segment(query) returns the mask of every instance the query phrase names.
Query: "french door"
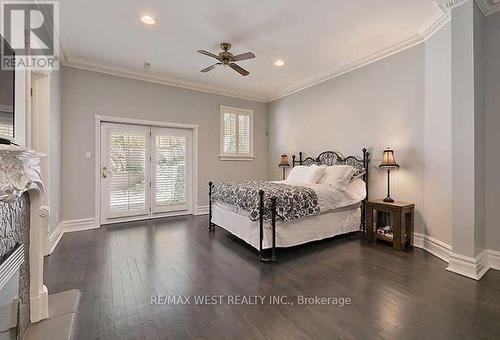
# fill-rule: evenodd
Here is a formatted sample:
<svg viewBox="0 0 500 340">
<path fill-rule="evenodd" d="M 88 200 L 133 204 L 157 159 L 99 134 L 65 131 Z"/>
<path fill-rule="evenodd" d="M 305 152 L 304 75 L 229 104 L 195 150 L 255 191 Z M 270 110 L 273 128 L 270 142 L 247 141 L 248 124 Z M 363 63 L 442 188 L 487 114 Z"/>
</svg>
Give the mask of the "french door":
<svg viewBox="0 0 500 340">
<path fill-rule="evenodd" d="M 187 129 L 165 128 L 124 124 L 102 123 L 101 128 L 101 224 L 105 224 L 158 217 L 192 213 L 192 131 Z"/>
</svg>

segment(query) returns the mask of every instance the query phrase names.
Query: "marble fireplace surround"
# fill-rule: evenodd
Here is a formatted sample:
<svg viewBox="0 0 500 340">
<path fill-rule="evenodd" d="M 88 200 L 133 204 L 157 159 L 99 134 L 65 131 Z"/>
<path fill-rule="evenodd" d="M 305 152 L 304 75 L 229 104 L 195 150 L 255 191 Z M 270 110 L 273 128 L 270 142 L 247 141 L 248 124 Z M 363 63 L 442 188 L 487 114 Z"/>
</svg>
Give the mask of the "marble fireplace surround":
<svg viewBox="0 0 500 340">
<path fill-rule="evenodd" d="M 24 256 L 29 255 L 25 266 L 27 270 L 23 273 L 22 261 L 16 261 L 20 266 L 21 275 L 20 286 L 25 278 L 25 284 L 30 284 L 25 289 L 29 294 L 29 301 L 21 302 L 28 306 L 25 313 L 30 315 L 24 315 L 21 306 L 18 323 L 34 323 L 45 319 L 49 316 L 48 309 L 48 289 L 43 283 L 43 257 L 48 254 L 48 231 L 50 208 L 42 203 L 44 190 L 40 174 L 40 161 L 45 155 L 26 148 L 7 145 L 0 145 L 0 202 L 12 203 L 18 200 L 26 191 L 30 196 L 30 216 L 28 249 L 24 249 Z M 5 275 L 12 275 L 19 268 L 11 268 Z M 0 277 L 0 283 L 7 281 L 10 277 Z"/>
</svg>

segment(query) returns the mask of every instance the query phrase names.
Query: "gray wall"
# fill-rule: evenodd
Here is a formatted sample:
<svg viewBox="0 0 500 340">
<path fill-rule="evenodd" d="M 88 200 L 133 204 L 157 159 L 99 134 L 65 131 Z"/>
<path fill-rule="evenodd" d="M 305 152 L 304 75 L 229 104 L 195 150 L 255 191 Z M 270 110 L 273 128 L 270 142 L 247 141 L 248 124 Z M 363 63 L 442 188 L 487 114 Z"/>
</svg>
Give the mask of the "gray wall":
<svg viewBox="0 0 500 340">
<path fill-rule="evenodd" d="M 468 2 L 452 10 L 452 145 L 453 149 L 452 156 L 453 171 L 452 175 L 453 197 L 452 219 L 453 227 L 452 244 L 453 252 L 470 257 L 475 257 L 475 198 L 476 194 L 475 187 L 475 120 L 474 75 L 474 37 L 473 2 Z"/>
<path fill-rule="evenodd" d="M 51 74 L 51 89 L 50 98 L 52 111 L 50 115 L 50 201 L 51 212 L 50 223 L 50 227 L 51 231 L 57 227 L 60 221 L 61 209 L 61 75 L 62 71 L 53 71 Z"/>
<path fill-rule="evenodd" d="M 165 122 L 199 124 L 199 206 L 208 205 L 208 181 L 259 179 L 265 179 L 267 174 L 267 137 L 265 133 L 267 126 L 267 104 L 199 92 L 128 79 L 65 67 L 63 71 L 62 82 L 63 95 L 62 106 L 62 134 L 61 138 L 62 180 L 62 220 L 70 220 L 94 217 L 94 159 L 84 159 L 85 152 L 90 151 L 94 157 L 94 115 L 107 115 Z M 218 159 L 220 149 L 219 124 L 219 105 L 235 106 L 254 110 L 254 161 L 222 161 Z"/>
<path fill-rule="evenodd" d="M 317 155 L 320 151 L 333 150 L 346 154 L 361 156 L 361 148 L 366 147 L 372 152 L 370 173 L 371 179 L 369 184 L 372 198 L 386 197 L 386 173 L 377 169 L 381 161 L 383 149 L 389 146 L 394 148 L 396 159 L 401 166 L 401 170 L 393 171 L 391 179 L 393 198 L 416 202 L 416 231 L 424 232 L 423 214 L 424 200 L 425 155 L 424 151 L 425 85 L 425 46 L 422 44 L 375 63 L 271 103 L 269 109 L 270 146 L 269 153 L 269 176 L 273 179 L 280 179 L 280 170 L 277 166 L 281 153 L 293 154 L 302 151 L 309 155 Z"/>
<path fill-rule="evenodd" d="M 485 160 L 486 168 L 485 172 L 486 202 L 486 231 L 485 240 L 487 248 L 500 251 L 500 224 L 498 216 L 500 197 L 500 182 L 499 178 L 500 160 L 500 66 L 500 12 L 484 18 L 484 36 L 483 34 L 485 82 L 484 88 L 485 94 L 485 145 L 486 155 Z"/>
<path fill-rule="evenodd" d="M 475 146 L 475 156 L 474 160 L 475 166 L 475 240 L 476 255 L 485 249 L 486 242 L 485 199 L 485 117 L 484 70 L 484 41 L 483 37 L 484 33 L 484 17 L 478 6 L 474 3 L 473 9 L 474 19 L 474 114 L 475 138 L 474 142 Z"/>
<path fill-rule="evenodd" d="M 426 168 L 425 183 L 425 211 L 424 218 L 426 235 L 451 245 L 452 237 L 452 155 L 452 135 L 451 126 L 452 122 L 451 101 L 451 26 L 449 22 L 425 43 L 425 62 L 426 66 L 425 97 L 426 106 L 425 113 L 425 164 Z"/>
</svg>

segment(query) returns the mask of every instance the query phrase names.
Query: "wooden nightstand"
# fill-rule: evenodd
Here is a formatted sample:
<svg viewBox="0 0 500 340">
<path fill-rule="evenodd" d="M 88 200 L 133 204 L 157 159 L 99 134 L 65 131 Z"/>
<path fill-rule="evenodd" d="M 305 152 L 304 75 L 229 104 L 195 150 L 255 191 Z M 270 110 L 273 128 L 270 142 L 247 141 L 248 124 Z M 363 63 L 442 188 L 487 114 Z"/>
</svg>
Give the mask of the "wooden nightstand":
<svg viewBox="0 0 500 340">
<path fill-rule="evenodd" d="M 392 243 L 394 250 L 403 251 L 408 247 L 413 247 L 414 215 L 415 204 L 403 202 L 397 202 L 389 203 L 382 200 L 368 200 L 366 207 L 366 239 L 371 242 L 378 238 Z M 392 226 L 392 234 L 381 234 L 376 231 L 386 226 Z"/>
</svg>

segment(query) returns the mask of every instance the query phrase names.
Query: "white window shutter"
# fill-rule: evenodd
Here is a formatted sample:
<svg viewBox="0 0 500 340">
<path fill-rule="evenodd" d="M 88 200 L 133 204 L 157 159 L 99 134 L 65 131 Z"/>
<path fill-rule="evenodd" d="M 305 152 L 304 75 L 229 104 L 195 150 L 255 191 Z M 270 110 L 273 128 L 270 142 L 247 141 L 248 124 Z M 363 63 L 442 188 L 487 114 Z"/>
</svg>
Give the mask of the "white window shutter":
<svg viewBox="0 0 500 340">
<path fill-rule="evenodd" d="M 224 113 L 224 137 L 223 135 L 224 141 L 224 153 L 228 153 L 228 154 L 237 152 L 237 132 L 236 128 L 237 122 L 237 115 L 233 113 Z"/>
<path fill-rule="evenodd" d="M 126 212 L 136 210 L 142 210 L 146 208 L 146 198 L 147 192 L 146 187 L 147 183 L 146 146 L 147 140 L 145 135 L 130 133 L 111 133 L 109 136 L 109 157 L 112 173 L 111 181 L 109 191 L 109 205 L 111 213 Z"/>
<path fill-rule="evenodd" d="M 246 115 L 239 115 L 238 118 L 238 153 L 243 154 L 249 154 L 250 152 L 250 116 Z"/>
<path fill-rule="evenodd" d="M 0 107 L 0 136 L 9 138 L 13 138 L 14 134 L 13 116 L 12 112 L 3 111 Z"/>
<path fill-rule="evenodd" d="M 4 124 L 0 123 L 0 136 L 9 137 L 9 138 L 13 136 L 14 132 L 14 128 L 12 124 Z"/>
<path fill-rule="evenodd" d="M 177 136 L 157 135 L 155 142 L 156 161 L 155 168 L 155 201 L 157 205 L 172 205 L 186 203 L 186 137 L 182 136 Z"/>
<path fill-rule="evenodd" d="M 250 110 L 221 106 L 221 159 L 227 158 L 234 159 L 240 158 L 249 160 L 253 159 L 253 111 Z"/>
</svg>

